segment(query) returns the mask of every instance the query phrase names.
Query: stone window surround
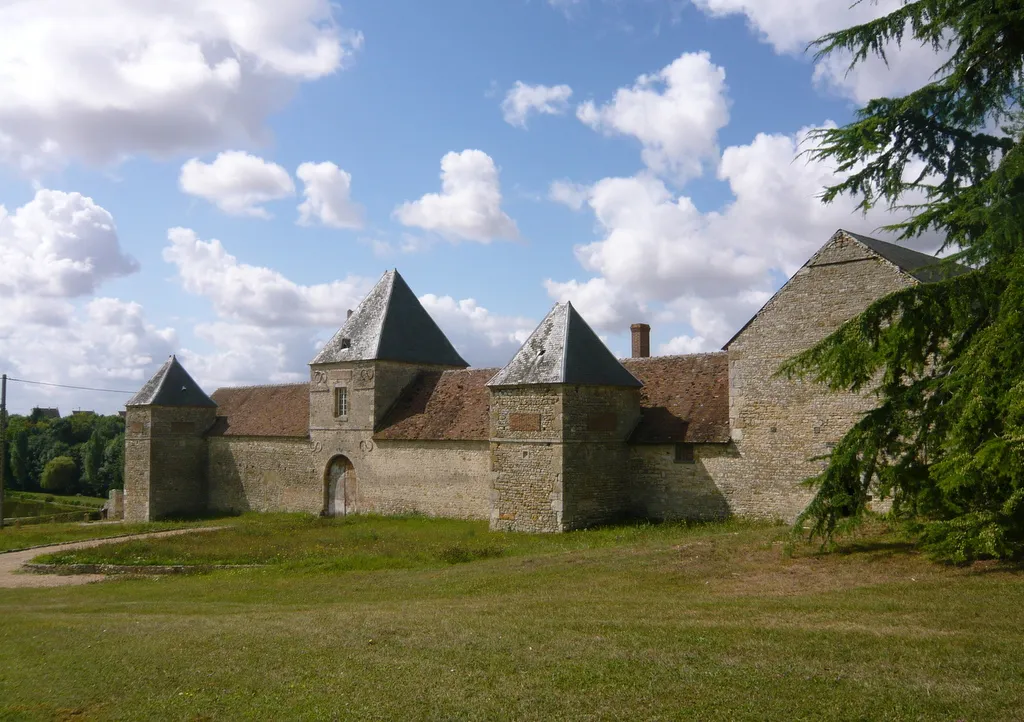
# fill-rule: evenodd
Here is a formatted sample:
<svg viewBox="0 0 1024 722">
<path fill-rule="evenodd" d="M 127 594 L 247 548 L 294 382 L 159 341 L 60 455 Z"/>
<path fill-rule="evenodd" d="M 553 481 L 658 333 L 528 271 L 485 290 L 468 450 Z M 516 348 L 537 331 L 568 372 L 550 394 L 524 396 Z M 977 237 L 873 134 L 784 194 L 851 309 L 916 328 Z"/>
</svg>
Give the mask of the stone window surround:
<svg viewBox="0 0 1024 722">
<path fill-rule="evenodd" d="M 348 387 L 345 385 L 336 385 L 334 388 L 334 415 L 336 419 L 344 421 L 347 420 L 349 409 Z"/>
</svg>

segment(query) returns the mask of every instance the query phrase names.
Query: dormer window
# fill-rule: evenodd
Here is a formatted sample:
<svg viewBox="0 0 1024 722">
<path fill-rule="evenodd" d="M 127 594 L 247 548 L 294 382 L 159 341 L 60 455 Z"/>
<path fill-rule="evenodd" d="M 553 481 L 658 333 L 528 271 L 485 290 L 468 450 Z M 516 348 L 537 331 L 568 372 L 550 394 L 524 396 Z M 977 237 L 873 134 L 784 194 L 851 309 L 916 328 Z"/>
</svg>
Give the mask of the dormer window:
<svg viewBox="0 0 1024 722">
<path fill-rule="evenodd" d="M 334 406 L 334 413 L 335 417 L 340 418 L 348 417 L 348 400 L 347 387 L 335 387 Z"/>
<path fill-rule="evenodd" d="M 349 338 L 342 338 L 341 341 L 341 349 L 347 349 L 351 347 L 351 339 Z"/>
</svg>

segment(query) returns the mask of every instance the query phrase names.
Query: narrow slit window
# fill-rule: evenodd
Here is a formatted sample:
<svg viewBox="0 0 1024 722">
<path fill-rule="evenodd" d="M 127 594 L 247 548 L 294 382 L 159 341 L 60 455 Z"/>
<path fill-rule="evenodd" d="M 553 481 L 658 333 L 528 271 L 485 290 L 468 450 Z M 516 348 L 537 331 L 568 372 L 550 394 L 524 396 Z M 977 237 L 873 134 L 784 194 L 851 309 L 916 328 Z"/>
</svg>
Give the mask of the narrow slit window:
<svg viewBox="0 0 1024 722">
<path fill-rule="evenodd" d="M 347 387 L 335 387 L 335 417 L 347 417 L 348 413 L 348 400 Z"/>
<path fill-rule="evenodd" d="M 675 462 L 680 463 L 691 464 L 695 463 L 694 445 L 690 443 L 677 443 L 675 446 Z"/>
</svg>

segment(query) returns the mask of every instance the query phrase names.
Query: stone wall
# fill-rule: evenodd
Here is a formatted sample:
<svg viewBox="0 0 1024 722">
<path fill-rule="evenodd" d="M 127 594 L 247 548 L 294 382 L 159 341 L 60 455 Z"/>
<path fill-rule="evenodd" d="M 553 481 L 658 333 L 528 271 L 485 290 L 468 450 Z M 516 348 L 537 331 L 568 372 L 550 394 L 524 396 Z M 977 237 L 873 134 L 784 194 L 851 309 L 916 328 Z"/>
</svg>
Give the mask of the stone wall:
<svg viewBox="0 0 1024 722">
<path fill-rule="evenodd" d="M 515 388 L 494 388 L 491 393 L 490 418 L 490 462 L 492 486 L 490 509 L 491 529 L 506 531 L 555 532 L 563 530 L 562 388 L 557 386 L 531 386 Z"/>
<path fill-rule="evenodd" d="M 736 458 L 737 453 L 733 445 L 713 444 L 693 444 L 693 463 L 677 461 L 676 446 L 672 444 L 655 445 L 637 445 L 630 448 L 629 472 L 630 490 L 630 507 L 632 514 L 638 518 L 662 521 L 669 520 L 708 520 L 728 517 L 731 512 L 728 501 L 716 484 L 711 471 L 720 465 L 722 459 Z"/>
<path fill-rule="evenodd" d="M 581 528 L 620 519 L 629 514 L 629 447 L 624 443 L 640 419 L 640 397 L 637 389 L 617 387 L 567 386 L 563 388 L 563 514 L 562 529 Z"/>
<path fill-rule="evenodd" d="M 216 410 L 212 407 L 150 407 L 129 407 L 126 416 L 125 520 L 130 521 L 146 521 L 177 515 L 197 514 L 206 511 L 207 492 L 206 479 L 206 442 L 204 435 L 214 422 Z"/>
<path fill-rule="evenodd" d="M 322 510 L 323 493 L 321 480 L 313 473 L 310 441 L 299 438 L 238 437 L 210 437 L 208 441 L 208 461 L 209 509 L 214 512 L 277 511 L 318 513 Z"/>
<path fill-rule="evenodd" d="M 825 453 L 873 403 L 868 397 L 845 393 L 830 393 L 825 387 L 809 382 L 791 381 L 773 377 L 780 364 L 798 352 L 808 348 L 860 312 L 873 301 L 916 281 L 841 234 L 828 244 L 801 269 L 729 345 L 730 423 L 737 456 L 724 455 L 706 460 L 704 466 L 735 515 L 794 520 L 814 494 L 800 485 L 800 481 L 821 471 L 825 462 L 811 460 Z"/>
<path fill-rule="evenodd" d="M 375 443 L 359 455 L 358 463 L 354 461 L 358 482 L 357 509 L 361 512 L 387 514 L 420 513 L 432 516 L 456 518 L 488 519 L 490 506 L 489 446 L 487 441 L 389 441 Z"/>
</svg>

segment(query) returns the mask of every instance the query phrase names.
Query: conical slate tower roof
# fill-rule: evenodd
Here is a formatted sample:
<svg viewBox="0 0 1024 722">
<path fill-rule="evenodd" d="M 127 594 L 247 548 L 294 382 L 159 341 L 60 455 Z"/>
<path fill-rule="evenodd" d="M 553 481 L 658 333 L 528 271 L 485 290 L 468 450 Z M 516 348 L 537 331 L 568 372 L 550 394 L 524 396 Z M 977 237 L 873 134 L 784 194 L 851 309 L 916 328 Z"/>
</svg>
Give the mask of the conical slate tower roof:
<svg viewBox="0 0 1024 722">
<path fill-rule="evenodd" d="M 509 363 L 488 382 L 487 386 L 507 386 L 541 384 L 568 384 L 641 387 L 641 383 L 623 367 L 571 304 L 557 304 L 531 335 Z"/>
<path fill-rule="evenodd" d="M 416 297 L 397 270 L 387 272 L 358 306 L 339 331 L 325 346 L 311 363 L 318 364 L 367 360 L 383 360 L 462 367 L 468 366 Z"/>
<path fill-rule="evenodd" d="M 140 391 L 127 402 L 126 406 L 173 406 L 216 407 L 216 403 L 206 394 L 181 365 L 173 354 L 154 376 L 144 385 Z"/>
</svg>

